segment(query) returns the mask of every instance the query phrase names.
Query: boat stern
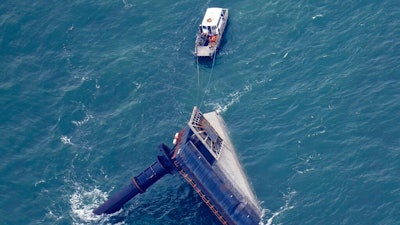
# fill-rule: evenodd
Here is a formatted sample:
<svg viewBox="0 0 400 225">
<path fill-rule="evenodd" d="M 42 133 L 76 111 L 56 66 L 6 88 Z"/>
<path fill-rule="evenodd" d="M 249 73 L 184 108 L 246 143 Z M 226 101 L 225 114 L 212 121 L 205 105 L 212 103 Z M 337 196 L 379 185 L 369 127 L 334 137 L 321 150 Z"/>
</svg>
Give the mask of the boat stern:
<svg viewBox="0 0 400 225">
<path fill-rule="evenodd" d="M 215 51 L 215 47 L 205 46 L 196 46 L 195 51 L 195 55 L 198 57 L 212 57 L 214 55 Z"/>
</svg>

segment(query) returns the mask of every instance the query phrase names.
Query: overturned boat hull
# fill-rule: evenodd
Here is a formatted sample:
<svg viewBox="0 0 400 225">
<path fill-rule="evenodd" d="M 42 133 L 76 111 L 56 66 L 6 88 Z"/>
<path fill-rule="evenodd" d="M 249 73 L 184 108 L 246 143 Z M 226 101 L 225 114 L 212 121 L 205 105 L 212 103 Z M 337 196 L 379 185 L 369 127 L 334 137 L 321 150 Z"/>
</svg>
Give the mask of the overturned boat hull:
<svg viewBox="0 0 400 225">
<path fill-rule="evenodd" d="M 112 213 L 118 211 L 123 205 L 137 194 L 145 192 L 147 188 L 168 173 L 179 173 L 193 188 L 222 224 L 245 225 L 259 224 L 261 220 L 261 209 L 238 159 L 234 148 L 229 138 L 225 124 L 221 116 L 216 112 L 212 112 L 203 114 L 195 107 L 193 110 L 190 120 L 185 128 L 175 135 L 173 149 L 163 144 L 159 148 L 164 154 L 159 156 L 156 162 L 133 179 L 128 185 L 102 205 L 93 211 L 95 214 Z"/>
</svg>

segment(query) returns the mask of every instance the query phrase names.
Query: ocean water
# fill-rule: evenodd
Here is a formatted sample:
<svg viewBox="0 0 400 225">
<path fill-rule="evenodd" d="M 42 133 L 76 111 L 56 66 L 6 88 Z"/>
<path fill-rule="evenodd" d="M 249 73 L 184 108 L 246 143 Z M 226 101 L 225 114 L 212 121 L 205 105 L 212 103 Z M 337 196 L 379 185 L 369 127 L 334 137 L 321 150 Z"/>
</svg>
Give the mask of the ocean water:
<svg viewBox="0 0 400 225">
<path fill-rule="evenodd" d="M 199 106 L 203 112 L 220 110 L 225 120 L 245 171 L 264 212 L 263 223 L 279 225 L 300 224 L 400 224 L 400 3 L 395 0 L 371 1 L 266 1 L 262 0 L 229 2 L 188 0 L 168 1 L 145 0 L 99 1 L 18 1 L 3 0 L 0 4 L 0 151 L 0 225 L 43 224 L 220 224 L 187 183 L 177 175 L 165 177 L 143 194 L 130 201 L 121 211 L 111 216 L 95 216 L 90 211 L 154 161 L 158 153 L 157 146 L 163 142 L 170 145 L 175 132 L 184 127 L 194 105 Z M 230 8 L 230 18 L 223 43 L 214 64 L 203 60 L 198 63 L 193 55 L 195 33 L 206 8 L 213 6 Z"/>
</svg>

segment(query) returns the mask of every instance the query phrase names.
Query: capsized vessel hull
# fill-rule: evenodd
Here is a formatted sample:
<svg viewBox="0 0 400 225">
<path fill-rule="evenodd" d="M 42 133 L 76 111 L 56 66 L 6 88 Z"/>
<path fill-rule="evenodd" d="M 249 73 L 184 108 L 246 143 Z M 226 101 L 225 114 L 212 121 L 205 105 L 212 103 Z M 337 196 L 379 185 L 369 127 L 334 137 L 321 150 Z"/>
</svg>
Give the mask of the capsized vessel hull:
<svg viewBox="0 0 400 225">
<path fill-rule="evenodd" d="M 222 224 L 259 224 L 261 216 L 261 211 L 257 200 L 247 180 L 247 178 L 240 164 L 233 146 L 231 142 L 224 122 L 221 116 L 216 112 L 211 112 L 203 115 L 194 107 L 191 119 L 182 134 L 178 135 L 179 140 L 174 158 L 174 162 L 179 172 L 184 178 L 194 189 L 211 210 L 218 218 Z"/>
<path fill-rule="evenodd" d="M 260 224 L 261 218 L 261 209 L 238 159 L 234 148 L 231 142 L 224 122 L 220 114 L 216 112 L 212 112 L 203 114 L 195 107 L 194 108 L 191 117 L 186 127 L 176 134 L 173 141 L 174 145 L 172 149 L 164 144 L 160 145 L 160 150 L 165 154 L 157 156 L 157 161 L 133 179 L 119 192 L 92 212 L 99 215 L 104 213 L 109 214 L 120 210 L 123 205 L 137 194 L 142 193 L 158 180 L 168 173 L 179 173 L 193 188 L 222 224 L 227 225 L 255 225 Z"/>
</svg>

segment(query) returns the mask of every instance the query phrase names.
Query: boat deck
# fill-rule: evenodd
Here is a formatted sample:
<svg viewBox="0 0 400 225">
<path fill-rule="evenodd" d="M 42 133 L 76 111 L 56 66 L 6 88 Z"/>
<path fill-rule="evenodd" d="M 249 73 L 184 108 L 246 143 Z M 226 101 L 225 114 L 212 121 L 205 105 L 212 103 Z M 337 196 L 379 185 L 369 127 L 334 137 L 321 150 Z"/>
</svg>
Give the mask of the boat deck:
<svg viewBox="0 0 400 225">
<path fill-rule="evenodd" d="M 196 52 L 197 56 L 201 56 L 199 57 L 206 56 L 210 56 L 210 58 L 213 52 L 210 48 L 209 46 L 197 46 L 196 48 Z"/>
</svg>

